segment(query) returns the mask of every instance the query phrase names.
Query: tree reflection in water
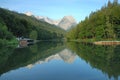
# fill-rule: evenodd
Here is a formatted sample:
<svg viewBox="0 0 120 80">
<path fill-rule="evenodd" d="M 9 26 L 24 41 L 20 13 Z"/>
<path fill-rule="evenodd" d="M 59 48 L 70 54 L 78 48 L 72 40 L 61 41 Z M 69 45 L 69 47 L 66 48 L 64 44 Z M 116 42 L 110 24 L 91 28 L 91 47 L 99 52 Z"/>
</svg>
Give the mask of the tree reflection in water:
<svg viewBox="0 0 120 80">
<path fill-rule="evenodd" d="M 67 42 L 68 48 L 69 48 L 75 52 L 79 57 L 83 59 L 88 63 L 94 68 L 101 70 L 103 73 L 103 74 L 107 74 L 110 79 L 113 77 L 113 78 L 117 80 L 118 78 L 119 75 L 120 77 L 120 68 L 119 70 L 120 66 L 120 45 L 116 45 L 106 46 L 105 45 L 99 46 L 101 45 L 96 45 L 88 43 L 69 42 L 68 44 Z"/>
<path fill-rule="evenodd" d="M 41 42 L 39 43 L 38 43 L 34 45 L 29 46 L 29 47 L 27 46 L 23 48 L 9 47 L 4 47 L 4 46 L 0 48 L 0 74 L 2 74 L 9 71 L 10 70 L 16 69 L 20 67 L 26 66 L 30 64 L 34 63 L 39 60 L 42 59 L 46 58 L 51 55 L 54 54 L 58 53 L 59 52 L 65 48 L 65 44 L 64 46 L 62 42 Z"/>
</svg>

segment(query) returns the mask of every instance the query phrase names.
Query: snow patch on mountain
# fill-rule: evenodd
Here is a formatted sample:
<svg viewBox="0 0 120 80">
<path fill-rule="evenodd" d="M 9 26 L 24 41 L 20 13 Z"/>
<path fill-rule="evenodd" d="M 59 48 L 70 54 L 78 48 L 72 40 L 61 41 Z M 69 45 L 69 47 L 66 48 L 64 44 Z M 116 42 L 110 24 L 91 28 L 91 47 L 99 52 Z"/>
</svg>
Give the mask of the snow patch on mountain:
<svg viewBox="0 0 120 80">
<path fill-rule="evenodd" d="M 61 19 L 57 20 L 54 20 L 45 16 L 37 16 L 33 15 L 33 13 L 29 11 L 25 13 L 27 16 L 34 16 L 36 19 L 47 22 L 47 23 L 55 25 L 65 30 L 67 30 L 77 25 L 77 23 L 75 19 L 71 16 L 65 16 Z"/>
<path fill-rule="evenodd" d="M 77 22 L 75 20 L 72 16 L 67 16 L 63 17 L 63 19 L 59 22 L 58 26 L 59 26 L 65 30 L 67 30 L 72 27 L 76 26 Z"/>
</svg>

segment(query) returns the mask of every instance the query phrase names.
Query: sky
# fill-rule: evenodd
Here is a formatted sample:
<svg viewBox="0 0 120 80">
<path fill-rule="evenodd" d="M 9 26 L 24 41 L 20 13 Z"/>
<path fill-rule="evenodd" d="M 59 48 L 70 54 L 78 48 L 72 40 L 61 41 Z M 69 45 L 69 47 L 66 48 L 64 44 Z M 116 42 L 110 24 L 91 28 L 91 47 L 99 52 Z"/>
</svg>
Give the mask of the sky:
<svg viewBox="0 0 120 80">
<path fill-rule="evenodd" d="M 52 19 L 57 20 L 63 18 L 65 16 L 73 16 L 77 22 L 81 22 L 80 21 L 85 19 L 85 17 L 89 16 L 90 13 L 97 10 L 101 9 L 101 7 L 106 5 L 108 1 L 109 0 L 0 0 L 0 7 L 5 8 L 10 10 L 15 11 L 20 13 L 31 12 L 35 15 L 38 16 L 46 16 Z M 112 3 L 113 0 L 111 0 Z M 120 3 L 120 0 L 118 0 L 119 1 Z"/>
</svg>

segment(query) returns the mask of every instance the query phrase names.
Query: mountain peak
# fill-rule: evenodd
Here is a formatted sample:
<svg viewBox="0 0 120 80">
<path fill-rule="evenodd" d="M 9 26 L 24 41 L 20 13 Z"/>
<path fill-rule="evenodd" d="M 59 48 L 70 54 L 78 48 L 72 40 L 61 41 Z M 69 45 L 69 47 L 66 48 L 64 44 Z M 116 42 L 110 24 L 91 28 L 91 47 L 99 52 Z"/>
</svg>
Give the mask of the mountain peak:
<svg viewBox="0 0 120 80">
<path fill-rule="evenodd" d="M 72 17 L 74 16 L 64 16 L 63 19 L 66 19 L 70 21 L 71 22 L 76 22 L 74 18 Z"/>
<path fill-rule="evenodd" d="M 62 20 L 59 22 L 58 26 L 59 26 L 64 29 L 66 30 L 76 25 L 77 23 L 73 17 L 71 16 L 64 16 Z"/>
<path fill-rule="evenodd" d="M 48 17 L 44 16 L 37 16 L 33 15 L 33 13 L 29 11 L 25 13 L 27 16 L 34 16 L 36 19 L 47 22 L 47 23 L 52 24 L 58 26 L 63 29 L 66 30 L 70 29 L 72 27 L 76 26 L 77 22 L 76 21 L 73 17 L 74 16 L 68 15 L 70 16 L 65 16 L 60 20 L 54 20 Z"/>
<path fill-rule="evenodd" d="M 44 16 L 39 16 L 33 15 L 33 13 L 29 11 L 25 12 L 24 14 L 28 16 L 33 16 L 37 19 L 41 21 L 47 22 L 47 23 L 56 25 L 57 26 L 60 21 L 61 20 L 52 20 L 51 18 Z"/>
<path fill-rule="evenodd" d="M 69 15 L 67 16 L 62 17 L 64 18 L 73 18 L 73 16 Z"/>
<path fill-rule="evenodd" d="M 33 14 L 33 13 L 29 11 L 24 13 L 25 14 L 28 16 L 32 16 Z"/>
<path fill-rule="evenodd" d="M 58 25 L 58 24 L 60 20 L 53 20 L 47 17 L 43 16 L 36 16 L 37 19 L 40 20 L 44 21 L 50 24 Z"/>
</svg>

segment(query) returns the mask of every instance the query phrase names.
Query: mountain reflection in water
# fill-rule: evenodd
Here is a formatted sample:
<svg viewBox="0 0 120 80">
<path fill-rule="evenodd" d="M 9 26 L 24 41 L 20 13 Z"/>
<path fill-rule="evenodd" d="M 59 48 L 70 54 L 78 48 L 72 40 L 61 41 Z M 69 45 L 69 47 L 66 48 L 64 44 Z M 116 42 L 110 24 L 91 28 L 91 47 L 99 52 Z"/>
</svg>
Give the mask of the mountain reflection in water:
<svg viewBox="0 0 120 80">
<path fill-rule="evenodd" d="M 36 62 L 33 64 L 31 64 L 27 65 L 27 68 L 31 69 L 34 65 L 39 64 L 47 63 L 48 62 L 52 60 L 62 60 L 68 63 L 73 63 L 76 57 L 76 54 L 71 52 L 70 50 L 66 49 L 63 50 L 59 52 L 54 55 L 52 55 L 42 60 L 40 60 Z"/>
<path fill-rule="evenodd" d="M 66 43 L 58 42 L 60 43 L 50 42 L 40 42 L 40 43 L 23 48 L 17 48 L 13 47 L 5 48 L 4 47 L 0 48 L 0 71 L 1 77 L 0 75 L 0 80 L 120 80 L 120 69 L 119 71 L 120 63 L 120 47 L 119 45 L 115 46 L 104 46 L 96 45 L 85 43 L 78 43 L 72 42 Z"/>
</svg>

